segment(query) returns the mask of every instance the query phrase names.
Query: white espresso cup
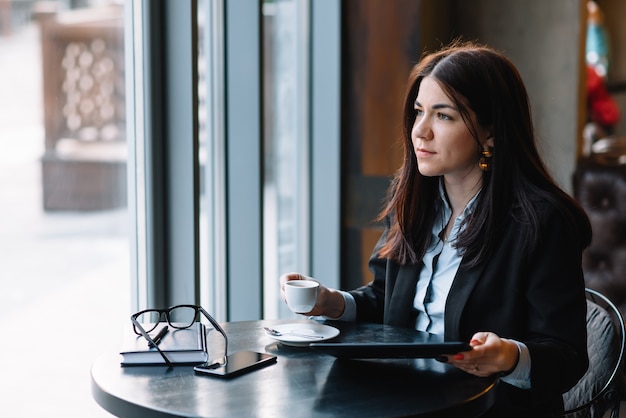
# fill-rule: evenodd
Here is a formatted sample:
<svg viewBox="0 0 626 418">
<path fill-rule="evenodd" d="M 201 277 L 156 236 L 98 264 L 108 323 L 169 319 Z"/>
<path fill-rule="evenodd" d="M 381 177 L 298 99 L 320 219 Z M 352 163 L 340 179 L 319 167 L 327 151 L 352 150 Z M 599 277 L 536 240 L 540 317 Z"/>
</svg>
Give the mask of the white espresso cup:
<svg viewBox="0 0 626 418">
<path fill-rule="evenodd" d="M 306 313 L 312 310 L 316 303 L 319 284 L 318 282 L 311 280 L 290 280 L 285 283 L 284 288 L 286 301 L 290 310 L 296 313 Z"/>
</svg>

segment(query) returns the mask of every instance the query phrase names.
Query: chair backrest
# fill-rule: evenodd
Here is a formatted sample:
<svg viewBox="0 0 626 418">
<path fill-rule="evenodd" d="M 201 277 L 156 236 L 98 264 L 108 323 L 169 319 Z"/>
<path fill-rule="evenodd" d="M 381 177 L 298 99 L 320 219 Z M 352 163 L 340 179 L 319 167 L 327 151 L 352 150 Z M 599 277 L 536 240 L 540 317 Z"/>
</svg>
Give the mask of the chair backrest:
<svg viewBox="0 0 626 418">
<path fill-rule="evenodd" d="M 591 244 L 583 251 L 582 266 L 586 287 L 597 290 L 607 297 L 621 310 L 622 314 L 626 317 L 626 257 L 626 164 L 608 164 L 600 161 L 595 158 L 582 158 L 578 161 L 573 178 L 574 195 L 589 217 L 593 233 Z"/>
<path fill-rule="evenodd" d="M 621 399 L 621 392 L 624 378 L 623 371 L 624 352 L 626 341 L 624 320 L 618 308 L 606 296 L 592 289 L 586 289 L 587 297 L 587 343 L 589 359 L 589 367 L 586 373 L 577 384 L 563 396 L 565 409 L 564 416 L 579 417 L 602 417 L 605 411 L 612 410 L 612 416 L 617 416 Z"/>
</svg>

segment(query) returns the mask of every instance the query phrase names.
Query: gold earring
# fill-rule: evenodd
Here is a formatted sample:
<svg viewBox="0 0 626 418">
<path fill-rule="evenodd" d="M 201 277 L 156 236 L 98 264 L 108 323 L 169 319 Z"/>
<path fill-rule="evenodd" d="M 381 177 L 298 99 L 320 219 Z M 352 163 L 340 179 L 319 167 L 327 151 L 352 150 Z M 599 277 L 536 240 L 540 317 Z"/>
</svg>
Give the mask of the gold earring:
<svg viewBox="0 0 626 418">
<path fill-rule="evenodd" d="M 481 153 L 481 157 L 479 161 L 479 167 L 484 171 L 490 171 L 492 167 L 491 166 L 491 159 L 493 155 L 493 148 L 489 146 L 485 146 L 482 152 Z"/>
</svg>

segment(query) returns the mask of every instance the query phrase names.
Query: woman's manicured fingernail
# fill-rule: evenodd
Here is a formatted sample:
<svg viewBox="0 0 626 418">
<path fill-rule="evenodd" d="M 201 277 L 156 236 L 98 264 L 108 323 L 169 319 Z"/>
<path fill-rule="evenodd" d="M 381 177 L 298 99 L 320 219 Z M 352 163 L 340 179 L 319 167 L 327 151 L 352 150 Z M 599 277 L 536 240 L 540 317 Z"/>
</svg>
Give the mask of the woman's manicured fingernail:
<svg viewBox="0 0 626 418">
<path fill-rule="evenodd" d="M 462 360 L 464 359 L 464 355 L 461 353 L 457 353 L 459 354 L 454 355 L 454 359 L 457 360 Z"/>
</svg>

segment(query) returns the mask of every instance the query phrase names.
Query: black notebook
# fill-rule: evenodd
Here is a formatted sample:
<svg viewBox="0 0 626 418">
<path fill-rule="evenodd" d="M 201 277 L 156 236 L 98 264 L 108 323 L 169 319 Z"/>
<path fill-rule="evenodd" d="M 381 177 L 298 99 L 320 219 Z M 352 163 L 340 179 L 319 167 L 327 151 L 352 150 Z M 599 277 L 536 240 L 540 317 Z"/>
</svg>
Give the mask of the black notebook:
<svg viewBox="0 0 626 418">
<path fill-rule="evenodd" d="M 208 358 L 206 343 L 206 327 L 200 322 L 196 322 L 190 328 L 178 329 L 169 326 L 168 332 L 163 336 L 159 343 L 159 347 L 173 364 L 197 364 L 206 362 Z M 131 324 L 125 331 L 122 349 L 120 353 L 122 357 L 121 366 L 142 365 L 166 365 L 165 361 L 156 348 L 148 346 L 148 342 L 143 336 L 139 336 L 134 333 Z M 151 337 L 156 336 L 163 327 L 169 324 L 163 323 L 150 333 Z"/>
</svg>

